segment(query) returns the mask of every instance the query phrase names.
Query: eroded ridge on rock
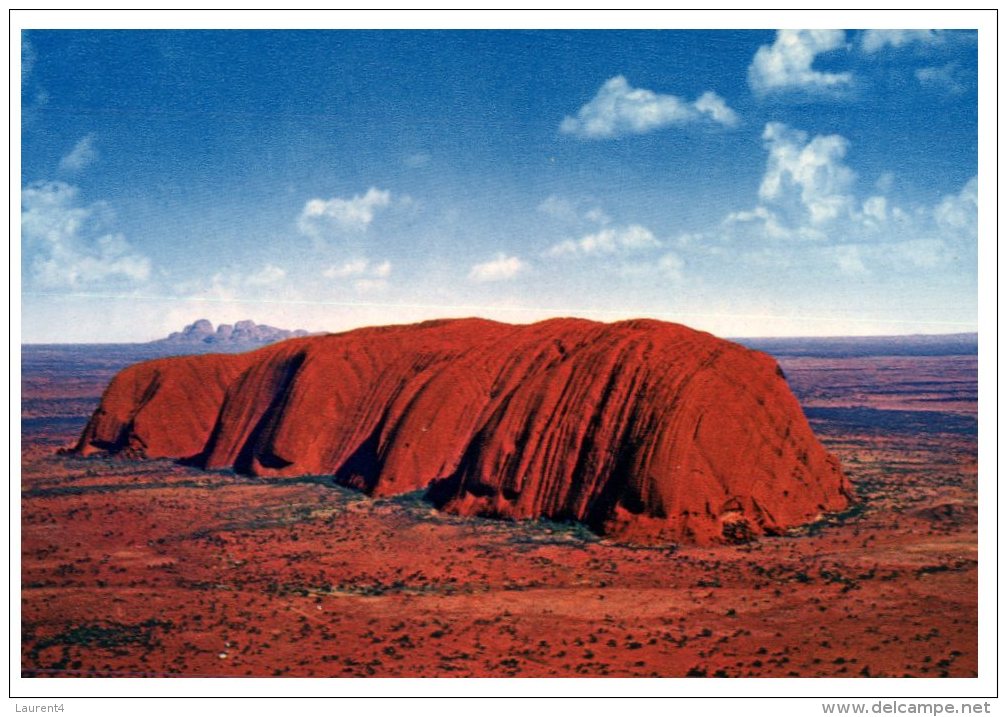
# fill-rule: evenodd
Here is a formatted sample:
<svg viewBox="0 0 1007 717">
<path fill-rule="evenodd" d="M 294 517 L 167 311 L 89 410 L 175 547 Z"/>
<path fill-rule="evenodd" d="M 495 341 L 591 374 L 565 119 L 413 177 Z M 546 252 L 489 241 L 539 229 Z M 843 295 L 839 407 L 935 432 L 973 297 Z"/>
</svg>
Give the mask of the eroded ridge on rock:
<svg viewBox="0 0 1007 717">
<path fill-rule="evenodd" d="M 339 334 L 293 339 L 244 354 L 188 356 L 150 361 L 127 368 L 113 379 L 75 449 L 84 456 L 100 451 L 150 457 L 188 458 L 205 468 L 227 468 L 257 476 L 333 475 L 342 483 L 380 497 L 423 489 L 436 506 L 451 513 L 516 519 L 541 517 L 582 521 L 600 533 L 638 542 L 697 542 L 736 541 L 778 532 L 848 506 L 851 491 L 838 463 L 817 441 L 775 361 L 769 356 L 679 325 L 643 319 L 609 324 L 576 319 L 554 319 L 530 325 L 509 325 L 476 318 L 362 329 Z"/>
</svg>

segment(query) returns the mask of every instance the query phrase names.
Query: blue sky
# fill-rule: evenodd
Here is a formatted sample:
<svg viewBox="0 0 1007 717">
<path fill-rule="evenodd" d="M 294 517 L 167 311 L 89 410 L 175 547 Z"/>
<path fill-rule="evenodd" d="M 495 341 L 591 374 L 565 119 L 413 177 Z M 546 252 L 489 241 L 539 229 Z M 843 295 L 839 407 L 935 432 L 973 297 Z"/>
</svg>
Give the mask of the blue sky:
<svg viewBox="0 0 1007 717">
<path fill-rule="evenodd" d="M 647 315 L 731 336 L 933 333 L 977 330 L 977 43 L 974 31 L 462 31 L 278 32 L 256 31 L 26 31 L 22 36 L 22 337 L 25 342 L 151 340 L 203 316 L 218 324 L 246 318 L 283 327 L 329 330 L 446 316 L 481 315 L 517 323 L 566 314 L 609 320 Z"/>
</svg>

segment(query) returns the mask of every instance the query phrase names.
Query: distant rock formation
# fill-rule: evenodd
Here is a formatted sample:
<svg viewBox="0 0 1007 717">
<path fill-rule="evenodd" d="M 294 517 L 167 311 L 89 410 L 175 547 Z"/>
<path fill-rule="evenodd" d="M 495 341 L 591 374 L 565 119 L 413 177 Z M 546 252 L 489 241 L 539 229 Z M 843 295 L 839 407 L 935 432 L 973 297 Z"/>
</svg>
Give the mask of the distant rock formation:
<svg viewBox="0 0 1007 717">
<path fill-rule="evenodd" d="M 82 455 L 104 452 L 151 457 L 184 457 L 207 469 L 227 468 L 257 476 L 333 475 L 338 482 L 381 497 L 424 489 L 431 503 L 450 513 L 516 519 L 541 517 L 582 521 L 598 532 L 634 542 L 734 542 L 781 531 L 847 507 L 851 491 L 837 461 L 818 442 L 773 358 L 680 325 L 645 320 L 603 324 L 577 319 L 558 319 L 522 326 L 468 319 L 374 328 L 292 340 L 243 354 L 188 356 L 153 360 L 127 368 L 113 379 L 75 449 Z"/>
<path fill-rule="evenodd" d="M 150 343 L 154 344 L 187 345 L 199 344 L 246 345 L 263 345 L 295 337 L 307 336 L 308 332 L 301 330 L 292 331 L 259 324 L 249 320 L 240 321 L 233 325 L 221 324 L 214 330 L 213 324 L 205 319 L 200 319 L 192 324 L 188 325 L 180 332 L 173 332 L 167 337 Z"/>
</svg>

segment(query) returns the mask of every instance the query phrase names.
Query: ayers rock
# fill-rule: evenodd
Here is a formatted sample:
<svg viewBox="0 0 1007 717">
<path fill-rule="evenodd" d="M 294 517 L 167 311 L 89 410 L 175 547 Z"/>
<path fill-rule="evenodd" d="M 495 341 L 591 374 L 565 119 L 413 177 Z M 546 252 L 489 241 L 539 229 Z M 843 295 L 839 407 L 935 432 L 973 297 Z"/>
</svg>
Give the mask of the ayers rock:
<svg viewBox="0 0 1007 717">
<path fill-rule="evenodd" d="M 837 461 L 819 444 L 775 361 L 767 355 L 679 325 L 645 319 L 605 324 L 577 319 L 554 319 L 530 325 L 509 325 L 475 318 L 363 329 L 337 334 L 292 339 L 243 354 L 189 356 L 151 360 L 125 369 L 113 379 L 77 445 L 78 453 L 121 452 L 134 456 L 187 458 L 207 469 L 229 468 L 256 476 L 334 475 L 337 481 L 379 497 L 421 490 L 438 508 L 458 514 L 518 519 L 541 517 L 584 522 L 597 532 L 636 542 L 719 542 L 778 532 L 847 506 L 852 493 Z"/>
</svg>

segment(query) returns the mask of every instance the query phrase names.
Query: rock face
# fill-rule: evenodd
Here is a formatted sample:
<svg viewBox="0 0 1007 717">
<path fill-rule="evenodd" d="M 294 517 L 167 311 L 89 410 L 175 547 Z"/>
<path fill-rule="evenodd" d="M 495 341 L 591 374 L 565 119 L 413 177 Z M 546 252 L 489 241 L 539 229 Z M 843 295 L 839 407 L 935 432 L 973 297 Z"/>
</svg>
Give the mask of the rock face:
<svg viewBox="0 0 1007 717">
<path fill-rule="evenodd" d="M 240 321 L 233 325 L 221 324 L 214 330 L 213 324 L 205 319 L 200 319 L 192 324 L 188 325 L 180 332 L 173 332 L 166 338 L 151 343 L 186 345 L 199 344 L 224 345 L 232 344 L 249 345 L 263 345 L 294 337 L 306 336 L 308 332 L 301 330 L 292 331 L 258 324 L 250 320 Z"/>
<path fill-rule="evenodd" d="M 646 320 L 606 324 L 562 318 L 522 327 L 467 318 L 370 329 L 290 340 L 244 354 L 190 356 L 155 360 L 130 367 L 114 378 L 75 449 L 85 455 L 100 451 L 156 457 L 188 458 L 206 468 L 228 468 L 258 476 L 334 475 L 337 481 L 379 497 L 423 489 L 436 507 L 453 513 L 518 519 L 540 517 L 582 521 L 600 533 L 640 542 L 719 542 L 775 533 L 848 506 L 850 488 L 837 462 L 816 439 L 775 361 L 766 355 L 678 325 Z"/>
</svg>

